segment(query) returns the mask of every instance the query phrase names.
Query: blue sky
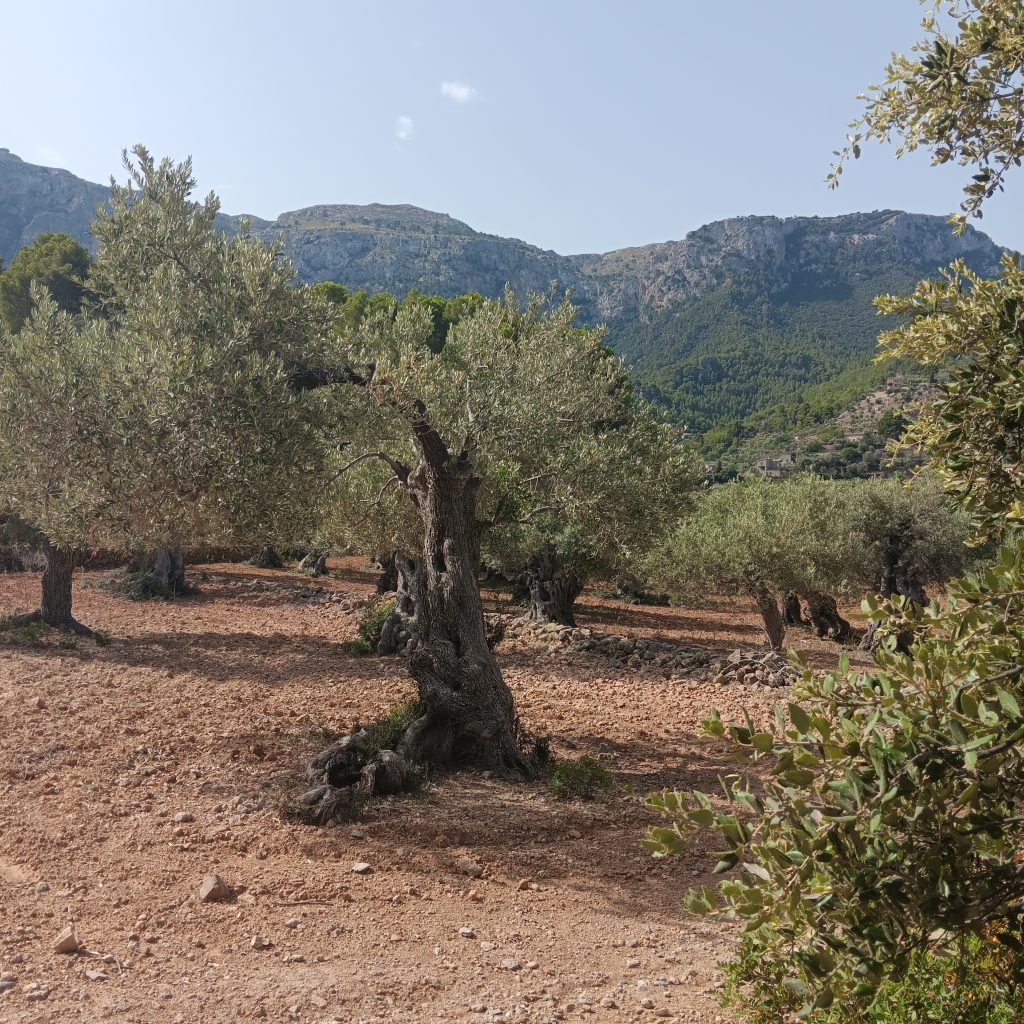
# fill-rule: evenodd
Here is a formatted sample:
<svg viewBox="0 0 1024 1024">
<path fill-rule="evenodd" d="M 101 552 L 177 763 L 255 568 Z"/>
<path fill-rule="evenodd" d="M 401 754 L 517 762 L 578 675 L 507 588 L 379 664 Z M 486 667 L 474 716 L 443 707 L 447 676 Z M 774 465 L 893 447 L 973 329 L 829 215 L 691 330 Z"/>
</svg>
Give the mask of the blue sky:
<svg viewBox="0 0 1024 1024">
<path fill-rule="evenodd" d="M 268 217 L 317 202 L 408 203 L 451 214 L 481 231 L 514 236 L 564 253 L 598 251 L 678 237 L 708 221 L 741 214 L 831 214 L 888 207 L 943 214 L 957 208 L 964 171 L 930 168 L 924 154 L 896 162 L 885 147 L 870 147 L 834 193 L 823 185 L 831 156 L 859 108 L 856 92 L 879 77 L 890 50 L 906 50 L 916 40 L 922 9 L 915 0 L 735 0 L 713 3 L 684 0 L 522 0 L 500 4 L 485 0 L 379 0 L 375 2 L 182 0 L 126 5 L 102 0 L 3 1 L 0 59 L 7 94 L 0 123 L 0 143 L 28 161 L 63 167 L 97 182 L 118 171 L 121 148 L 142 141 L 157 155 L 193 156 L 201 188 L 220 193 L 225 211 Z M 1022 172 L 1007 196 L 995 199 L 980 226 L 1002 244 L 1023 248 L 1024 179 Z"/>
</svg>

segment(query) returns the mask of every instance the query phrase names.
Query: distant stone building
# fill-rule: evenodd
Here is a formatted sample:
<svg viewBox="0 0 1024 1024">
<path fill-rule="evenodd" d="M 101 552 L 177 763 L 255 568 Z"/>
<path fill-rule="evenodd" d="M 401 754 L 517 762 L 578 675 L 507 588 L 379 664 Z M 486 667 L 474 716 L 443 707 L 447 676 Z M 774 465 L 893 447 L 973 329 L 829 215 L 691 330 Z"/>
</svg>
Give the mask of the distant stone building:
<svg viewBox="0 0 1024 1024">
<path fill-rule="evenodd" d="M 791 452 L 785 452 L 777 455 L 759 460 L 756 464 L 756 470 L 759 476 L 766 479 L 781 479 L 793 472 L 796 467 L 795 455 Z"/>
</svg>

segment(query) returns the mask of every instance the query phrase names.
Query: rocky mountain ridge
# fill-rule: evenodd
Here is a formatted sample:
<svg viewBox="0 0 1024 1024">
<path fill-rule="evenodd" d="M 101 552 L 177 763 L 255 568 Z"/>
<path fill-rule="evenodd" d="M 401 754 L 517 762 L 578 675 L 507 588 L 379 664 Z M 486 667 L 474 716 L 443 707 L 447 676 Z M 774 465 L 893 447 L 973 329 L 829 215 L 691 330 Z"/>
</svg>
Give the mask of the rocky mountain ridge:
<svg viewBox="0 0 1024 1024">
<path fill-rule="evenodd" d="M 879 262 L 903 264 L 925 274 L 961 255 L 984 273 L 994 272 L 1001 251 L 987 236 L 972 228 L 956 237 L 942 217 L 885 211 L 830 217 L 742 216 L 708 224 L 676 240 L 598 254 L 561 255 L 517 239 L 484 234 L 449 216 L 406 205 L 320 205 L 285 213 L 273 221 L 230 214 L 220 218 L 225 230 L 235 230 L 248 218 L 252 232 L 269 242 L 279 236 L 302 281 L 336 280 L 351 288 L 390 291 L 400 296 L 409 290 L 452 295 L 471 290 L 495 297 L 508 283 L 519 292 L 571 287 L 588 320 L 649 319 L 738 275 L 757 281 L 770 295 L 808 277 L 835 284 L 872 276 Z M 81 179 L 67 171 L 28 163 L 0 148 L 0 257 L 7 260 L 42 231 L 64 231 L 89 245 L 89 225 L 108 188 Z"/>
<path fill-rule="evenodd" d="M 274 220 L 223 214 L 219 225 L 233 233 L 248 219 L 251 231 L 269 243 L 280 238 L 302 281 L 335 280 L 353 290 L 386 291 L 402 298 L 410 289 L 449 296 L 471 291 L 497 297 L 509 283 L 517 293 L 570 289 L 586 323 L 607 323 L 609 342 L 632 367 L 643 390 L 681 424 L 700 434 L 722 426 L 776 421 L 773 430 L 819 420 L 880 384 L 870 360 L 881 324 L 872 305 L 873 295 L 910 290 L 916 281 L 961 256 L 984 276 L 996 274 L 1002 249 L 973 227 L 957 237 L 942 217 L 887 210 L 830 217 L 744 216 L 710 223 L 676 240 L 596 254 L 562 255 L 519 240 L 481 233 L 453 217 L 407 205 L 319 205 L 285 213 Z M 89 244 L 89 225 L 109 191 L 63 170 L 35 166 L 0 148 L 0 257 L 7 260 L 42 231 L 63 231 Z"/>
</svg>

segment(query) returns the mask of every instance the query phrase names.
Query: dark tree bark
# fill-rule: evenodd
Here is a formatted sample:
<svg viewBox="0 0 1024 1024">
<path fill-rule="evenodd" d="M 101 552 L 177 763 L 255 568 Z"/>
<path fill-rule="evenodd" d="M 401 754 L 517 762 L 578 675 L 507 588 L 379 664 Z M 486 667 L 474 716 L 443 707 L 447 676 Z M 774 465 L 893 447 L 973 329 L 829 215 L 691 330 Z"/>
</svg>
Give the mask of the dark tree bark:
<svg viewBox="0 0 1024 1024">
<path fill-rule="evenodd" d="M 272 545 L 266 545 L 260 549 L 259 553 L 250 560 L 250 564 L 255 567 L 267 569 L 283 569 L 284 563 L 280 555 Z"/>
<path fill-rule="evenodd" d="M 379 595 L 395 592 L 399 585 L 399 578 L 396 560 L 397 552 L 393 551 L 386 554 L 378 555 L 374 563 L 380 572 L 377 584 L 376 591 Z"/>
<path fill-rule="evenodd" d="M 765 634 L 768 644 L 773 651 L 778 652 L 782 650 L 785 636 L 785 623 L 775 594 L 771 589 L 763 585 L 759 585 L 755 590 L 754 594 L 758 609 L 762 617 Z"/>
<path fill-rule="evenodd" d="M 533 777 L 534 768 L 520 746 L 520 731 L 512 694 L 488 644 L 479 585 L 480 539 L 477 511 L 478 478 L 465 451 L 454 456 L 423 417 L 413 423 L 413 434 L 421 457 L 412 471 L 383 456 L 406 488 L 420 513 L 424 532 L 424 550 L 417 588 L 418 643 L 410 658 L 410 672 L 418 687 L 417 716 L 392 750 L 367 755 L 364 734 L 354 733 L 320 754 L 311 764 L 309 778 L 317 786 L 299 800 L 296 815 L 305 822 L 320 823 L 348 813 L 355 788 L 367 794 L 390 791 L 408 764 L 479 768 L 504 778 L 521 780 Z"/>
<path fill-rule="evenodd" d="M 384 622 L 377 651 L 380 656 L 412 651 L 420 635 L 419 611 L 423 604 L 424 573 L 422 561 L 408 558 L 398 551 L 391 556 L 396 576 L 395 597 L 395 608 Z"/>
<path fill-rule="evenodd" d="M 916 567 L 911 562 L 902 533 L 894 533 L 888 537 L 883 559 L 883 565 L 878 594 L 884 599 L 901 596 L 920 606 L 927 604 L 927 594 Z M 881 641 L 879 621 L 871 621 L 860 646 L 863 650 L 876 651 Z M 896 648 L 901 653 L 909 655 L 913 639 L 912 633 L 904 632 L 897 637 Z"/>
<path fill-rule="evenodd" d="M 468 765 L 490 770 L 501 777 L 523 779 L 532 776 L 532 768 L 519 746 L 519 728 L 512 696 L 488 645 L 478 578 L 480 563 L 480 538 L 476 512 L 479 480 L 465 452 L 452 457 L 437 432 L 420 420 L 414 429 L 421 457 L 406 483 L 420 513 L 424 529 L 423 600 L 419 611 L 420 639 L 409 666 L 418 687 L 422 716 L 410 727 L 398 751 L 409 760 Z"/>
<path fill-rule="evenodd" d="M 307 554 L 300 562 L 299 567 L 299 571 L 311 575 L 316 578 L 322 577 L 327 574 L 327 558 L 328 552 L 314 550 Z"/>
<path fill-rule="evenodd" d="M 823 638 L 829 638 L 840 643 L 848 642 L 853 634 L 851 624 L 839 614 L 835 599 L 819 592 L 810 592 L 804 595 L 807 607 L 808 616 L 817 636 Z"/>
<path fill-rule="evenodd" d="M 46 558 L 46 566 L 42 575 L 40 608 L 35 612 L 15 617 L 11 624 L 18 626 L 39 622 L 58 629 L 72 632 L 85 636 L 93 636 L 92 630 L 76 621 L 72 614 L 72 585 L 76 554 L 74 550 L 56 546 L 45 540 L 42 548 Z"/>
<path fill-rule="evenodd" d="M 783 607 L 783 616 L 786 627 L 794 627 L 806 625 L 802 610 L 799 595 L 792 591 L 784 594 Z"/>
<path fill-rule="evenodd" d="M 583 581 L 573 572 L 565 571 L 554 549 L 549 546 L 543 551 L 533 556 L 529 562 L 525 573 L 529 596 L 528 618 L 537 621 L 575 627 L 574 608 L 577 599 L 583 588 Z"/>
<path fill-rule="evenodd" d="M 191 591 L 185 578 L 185 557 L 182 551 L 171 551 L 166 548 L 159 548 L 155 551 L 147 551 L 136 558 L 131 567 L 141 586 L 136 591 L 143 597 L 177 597 Z"/>
</svg>

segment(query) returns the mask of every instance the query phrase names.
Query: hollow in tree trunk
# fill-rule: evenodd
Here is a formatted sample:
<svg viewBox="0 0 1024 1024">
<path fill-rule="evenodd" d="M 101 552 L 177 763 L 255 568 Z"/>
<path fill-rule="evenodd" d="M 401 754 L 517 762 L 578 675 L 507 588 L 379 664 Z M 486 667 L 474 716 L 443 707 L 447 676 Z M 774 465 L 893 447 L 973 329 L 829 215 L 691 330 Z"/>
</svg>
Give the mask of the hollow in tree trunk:
<svg viewBox="0 0 1024 1024">
<path fill-rule="evenodd" d="M 69 631 L 85 636 L 92 636 L 92 630 L 76 621 L 72 614 L 72 584 L 76 553 L 73 549 L 56 546 L 45 540 L 43 547 L 46 563 L 41 582 L 41 602 L 38 611 L 15 617 L 11 625 L 18 626 L 39 622 L 58 629 Z"/>
<path fill-rule="evenodd" d="M 391 556 L 396 578 L 395 595 L 395 607 L 383 624 L 377 650 L 378 655 L 390 655 L 403 652 L 412 652 L 420 634 L 419 611 L 423 603 L 423 586 L 424 582 L 422 561 L 409 558 L 398 551 Z"/>
<path fill-rule="evenodd" d="M 575 603 L 583 587 L 583 582 L 575 573 L 565 570 L 553 548 L 549 546 L 530 559 L 525 573 L 529 596 L 529 608 L 527 616 L 530 620 L 575 627 L 574 609 Z"/>
<path fill-rule="evenodd" d="M 836 601 L 831 596 L 816 592 L 811 592 L 804 595 L 807 607 L 808 616 L 817 636 L 823 638 L 829 638 L 840 643 L 847 643 L 853 634 L 851 624 L 839 614 Z"/>
<path fill-rule="evenodd" d="M 322 753 L 311 763 L 310 778 L 319 785 L 299 799 L 301 821 L 322 822 L 341 815 L 351 806 L 353 789 L 370 794 L 402 788 L 403 773 L 409 764 L 487 769 L 499 777 L 521 780 L 533 776 L 533 767 L 520 746 L 520 732 L 512 695 L 488 645 L 479 586 L 480 544 L 476 513 L 479 481 L 465 452 L 453 456 L 435 430 L 420 418 L 413 427 L 420 458 L 413 470 L 401 476 L 421 516 L 424 533 L 421 600 L 418 610 L 419 640 L 408 664 L 418 690 L 416 716 L 393 750 L 366 755 L 366 733 L 352 734 Z"/>
<path fill-rule="evenodd" d="M 791 591 L 784 594 L 783 607 L 783 614 L 784 622 L 787 627 L 795 626 L 802 626 L 806 624 L 802 610 L 799 595 Z"/>
<path fill-rule="evenodd" d="M 785 623 L 774 592 L 769 588 L 763 585 L 759 585 L 755 588 L 754 596 L 763 621 L 763 627 L 768 644 L 773 651 L 778 652 L 782 650 L 785 634 Z"/>
</svg>

